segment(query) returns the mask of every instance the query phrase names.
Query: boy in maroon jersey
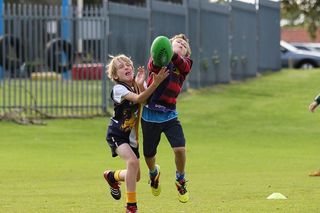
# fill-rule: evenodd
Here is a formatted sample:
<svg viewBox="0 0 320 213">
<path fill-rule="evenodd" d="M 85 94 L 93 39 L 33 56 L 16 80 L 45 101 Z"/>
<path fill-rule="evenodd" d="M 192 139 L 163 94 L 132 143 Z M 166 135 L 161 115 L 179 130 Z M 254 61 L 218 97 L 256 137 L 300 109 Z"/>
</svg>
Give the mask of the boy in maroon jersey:
<svg viewBox="0 0 320 213">
<path fill-rule="evenodd" d="M 158 87 L 150 97 L 143 109 L 141 123 L 142 123 L 143 139 L 143 150 L 146 163 L 149 169 L 149 172 L 152 195 L 157 196 L 161 193 L 161 188 L 159 183 L 160 171 L 160 166 L 156 164 L 156 158 L 157 146 L 159 145 L 161 132 L 165 134 L 173 150 L 175 156 L 176 172 L 175 184 L 177 188 L 179 201 L 184 203 L 189 200 L 189 193 L 186 188 L 185 171 L 186 156 L 185 151 L 185 140 L 181 124 L 178 119 L 178 114 L 176 110 L 176 100 L 182 89 L 183 83 L 191 70 L 192 64 L 192 60 L 190 59 L 191 51 L 188 38 L 183 34 L 179 34 L 170 39 L 174 53 L 170 63 L 167 66 L 169 71 L 169 75 Z M 150 74 L 147 82 L 148 86 L 151 85 L 152 81 L 151 75 L 159 72 L 161 68 L 154 65 L 152 58 L 149 59 L 148 66 Z"/>
</svg>

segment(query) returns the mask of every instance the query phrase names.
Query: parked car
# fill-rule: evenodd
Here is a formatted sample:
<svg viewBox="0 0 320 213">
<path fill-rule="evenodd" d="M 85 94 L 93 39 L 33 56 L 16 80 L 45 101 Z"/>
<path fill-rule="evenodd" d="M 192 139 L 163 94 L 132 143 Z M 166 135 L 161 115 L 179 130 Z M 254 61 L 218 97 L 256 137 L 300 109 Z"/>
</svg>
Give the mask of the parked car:
<svg viewBox="0 0 320 213">
<path fill-rule="evenodd" d="M 320 43 L 302 43 L 292 42 L 291 44 L 297 48 L 301 50 L 314 51 L 316 51 L 320 53 Z"/>
<path fill-rule="evenodd" d="M 300 50 L 294 46 L 284 41 L 280 41 L 281 61 L 282 67 L 285 68 L 296 68 L 309 69 L 313 68 L 318 67 L 320 66 L 320 53 L 315 51 Z"/>
</svg>

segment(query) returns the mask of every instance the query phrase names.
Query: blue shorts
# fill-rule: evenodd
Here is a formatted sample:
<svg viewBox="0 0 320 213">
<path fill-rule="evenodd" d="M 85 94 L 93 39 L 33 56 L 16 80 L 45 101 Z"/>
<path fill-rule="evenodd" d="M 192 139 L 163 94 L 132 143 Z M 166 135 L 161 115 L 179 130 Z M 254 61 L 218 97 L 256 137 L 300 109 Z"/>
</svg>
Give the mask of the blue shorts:
<svg viewBox="0 0 320 213">
<path fill-rule="evenodd" d="M 182 127 L 179 120 L 175 118 L 168 121 L 161 123 L 148 122 L 141 119 L 141 123 L 143 136 L 143 148 L 144 156 L 147 157 L 152 157 L 156 155 L 157 151 L 157 147 L 159 144 L 161 136 L 161 133 L 164 133 L 170 144 L 172 148 L 179 147 L 185 147 L 185 139 Z"/>
</svg>

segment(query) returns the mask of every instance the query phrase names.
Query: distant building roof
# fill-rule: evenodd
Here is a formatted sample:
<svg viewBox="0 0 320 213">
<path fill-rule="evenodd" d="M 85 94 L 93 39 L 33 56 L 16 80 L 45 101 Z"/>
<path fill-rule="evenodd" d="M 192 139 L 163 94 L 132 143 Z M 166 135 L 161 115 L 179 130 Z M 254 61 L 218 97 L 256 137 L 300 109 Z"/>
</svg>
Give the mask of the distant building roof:
<svg viewBox="0 0 320 213">
<path fill-rule="evenodd" d="M 311 42 L 320 43 L 320 28 L 317 32 L 317 36 L 315 40 L 312 40 L 307 30 L 301 28 L 299 29 L 294 29 L 282 28 L 281 31 L 281 40 L 283 40 L 287 42 Z"/>
</svg>

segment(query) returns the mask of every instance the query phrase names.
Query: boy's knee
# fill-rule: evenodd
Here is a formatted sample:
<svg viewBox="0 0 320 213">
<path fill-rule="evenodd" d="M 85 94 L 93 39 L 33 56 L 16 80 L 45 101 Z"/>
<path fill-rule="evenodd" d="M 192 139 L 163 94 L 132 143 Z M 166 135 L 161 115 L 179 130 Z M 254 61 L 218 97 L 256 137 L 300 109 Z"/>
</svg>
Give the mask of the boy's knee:
<svg viewBox="0 0 320 213">
<path fill-rule="evenodd" d="M 176 156 L 177 155 L 184 155 L 185 153 L 185 147 L 177 147 L 173 148 L 173 150 Z"/>
<path fill-rule="evenodd" d="M 156 156 L 157 152 L 156 151 L 148 152 L 145 151 L 144 153 L 144 157 L 147 158 L 154 158 Z"/>
<path fill-rule="evenodd" d="M 135 158 L 131 158 L 128 162 L 128 167 L 136 169 L 140 168 L 139 167 L 139 159 Z"/>
</svg>

